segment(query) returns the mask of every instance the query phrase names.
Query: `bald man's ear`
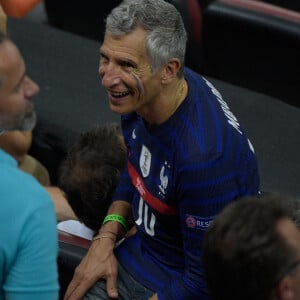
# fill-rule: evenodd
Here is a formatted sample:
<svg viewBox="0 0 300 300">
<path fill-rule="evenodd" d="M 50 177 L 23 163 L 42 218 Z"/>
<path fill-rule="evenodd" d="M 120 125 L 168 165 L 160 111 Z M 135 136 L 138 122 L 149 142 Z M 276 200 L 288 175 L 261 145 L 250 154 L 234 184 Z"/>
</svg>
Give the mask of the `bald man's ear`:
<svg viewBox="0 0 300 300">
<path fill-rule="evenodd" d="M 176 78 L 177 74 L 179 71 L 181 67 L 181 63 L 179 59 L 177 58 L 173 58 L 163 67 L 162 74 L 162 82 L 163 84 L 167 84 L 169 83 Z"/>
<path fill-rule="evenodd" d="M 294 281 L 292 277 L 287 275 L 280 281 L 275 289 L 275 291 L 277 298 L 275 299 L 286 300 L 294 300 L 296 299 Z"/>
</svg>

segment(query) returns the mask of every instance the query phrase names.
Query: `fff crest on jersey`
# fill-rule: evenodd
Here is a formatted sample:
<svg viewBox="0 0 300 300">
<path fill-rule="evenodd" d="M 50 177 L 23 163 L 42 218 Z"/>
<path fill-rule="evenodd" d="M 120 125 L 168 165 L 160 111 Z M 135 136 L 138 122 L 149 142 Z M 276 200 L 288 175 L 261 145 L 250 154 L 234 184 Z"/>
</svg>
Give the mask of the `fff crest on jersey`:
<svg viewBox="0 0 300 300">
<path fill-rule="evenodd" d="M 149 175 L 151 164 L 151 154 L 148 148 L 144 145 L 143 144 L 140 156 L 140 161 L 139 159 L 140 165 L 140 167 L 143 177 L 147 177 Z"/>
</svg>

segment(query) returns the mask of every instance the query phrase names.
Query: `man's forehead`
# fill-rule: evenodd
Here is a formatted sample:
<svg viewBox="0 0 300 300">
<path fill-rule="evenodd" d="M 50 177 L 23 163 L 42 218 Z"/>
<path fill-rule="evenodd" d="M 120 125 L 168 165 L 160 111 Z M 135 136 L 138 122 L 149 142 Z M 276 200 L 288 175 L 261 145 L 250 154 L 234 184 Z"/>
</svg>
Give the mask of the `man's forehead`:
<svg viewBox="0 0 300 300">
<path fill-rule="evenodd" d="M 106 41 L 108 42 L 104 42 L 100 48 L 100 53 L 101 55 L 105 55 L 109 57 L 113 57 L 117 59 L 126 60 L 128 60 L 134 62 L 147 59 L 147 53 L 146 49 L 142 45 L 138 45 L 136 46 L 133 44 L 111 43 L 110 41 Z"/>
<path fill-rule="evenodd" d="M 3 66 L 12 61 L 16 61 L 20 59 L 23 60 L 21 55 L 17 47 L 13 42 L 9 40 L 6 40 L 1 43 L 0 44 L 0 67 Z"/>
<path fill-rule="evenodd" d="M 144 29 L 140 28 L 136 28 L 135 30 L 123 35 L 116 36 L 109 33 L 105 33 L 104 40 L 102 46 L 111 45 L 122 48 L 123 47 L 128 48 L 133 50 L 138 48 L 139 51 L 142 50 L 144 51 L 146 46 L 147 37 L 147 33 Z"/>
<path fill-rule="evenodd" d="M 5 40 L 0 47 L 0 79 L 2 79 L 2 83 L 12 80 L 11 82 L 14 87 L 13 88 L 17 87 L 22 81 L 25 75 L 26 69 L 25 63 L 17 47 L 14 43 L 9 40 Z"/>
</svg>

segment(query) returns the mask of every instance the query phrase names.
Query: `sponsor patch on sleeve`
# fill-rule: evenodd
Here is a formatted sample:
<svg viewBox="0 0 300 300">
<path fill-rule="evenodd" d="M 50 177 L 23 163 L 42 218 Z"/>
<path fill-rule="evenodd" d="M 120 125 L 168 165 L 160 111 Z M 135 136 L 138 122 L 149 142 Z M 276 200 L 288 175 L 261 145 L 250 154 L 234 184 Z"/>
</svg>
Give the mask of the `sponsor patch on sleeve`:
<svg viewBox="0 0 300 300">
<path fill-rule="evenodd" d="M 185 215 L 185 219 L 186 227 L 189 228 L 199 230 L 206 230 L 214 218 L 214 216 L 208 217 L 205 218 L 188 214 Z"/>
</svg>

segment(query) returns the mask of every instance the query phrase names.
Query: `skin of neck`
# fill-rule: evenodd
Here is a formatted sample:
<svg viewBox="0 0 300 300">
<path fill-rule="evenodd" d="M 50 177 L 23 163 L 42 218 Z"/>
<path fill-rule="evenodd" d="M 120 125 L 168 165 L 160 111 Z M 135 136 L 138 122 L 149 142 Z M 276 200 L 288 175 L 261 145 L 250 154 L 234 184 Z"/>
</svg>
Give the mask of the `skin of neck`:
<svg viewBox="0 0 300 300">
<path fill-rule="evenodd" d="M 152 126 L 157 126 L 163 123 L 169 119 L 173 115 L 177 109 L 187 96 L 187 84 L 184 78 L 175 78 L 171 81 L 166 84 L 161 84 L 159 97 L 158 97 L 153 101 L 152 105 L 148 107 L 141 112 L 136 112 L 139 114 L 145 119 L 149 126 L 154 127 Z"/>
</svg>

